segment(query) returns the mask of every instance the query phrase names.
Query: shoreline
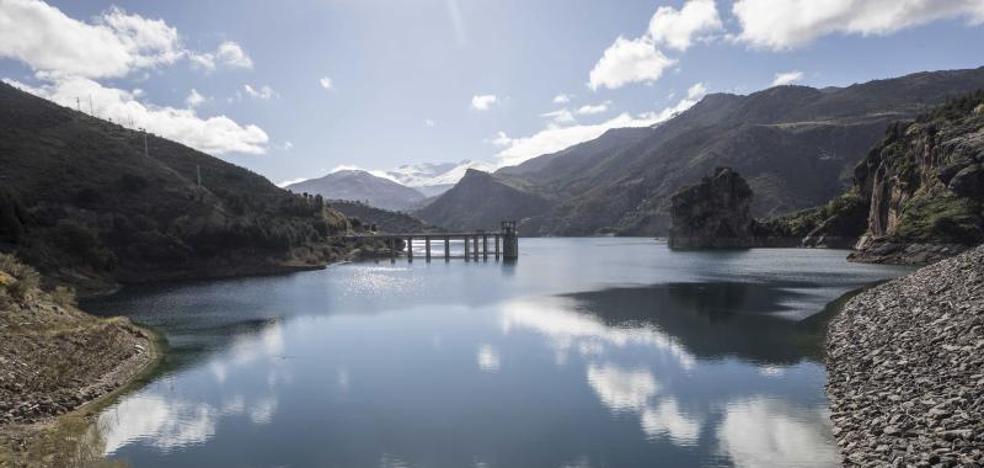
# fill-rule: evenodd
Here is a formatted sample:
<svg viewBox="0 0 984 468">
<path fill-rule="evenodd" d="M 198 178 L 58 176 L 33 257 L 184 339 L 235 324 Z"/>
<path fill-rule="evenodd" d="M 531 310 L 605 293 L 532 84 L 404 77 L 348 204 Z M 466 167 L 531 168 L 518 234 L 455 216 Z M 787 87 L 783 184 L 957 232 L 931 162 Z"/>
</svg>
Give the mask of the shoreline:
<svg viewBox="0 0 984 468">
<path fill-rule="evenodd" d="M 830 321 L 825 342 L 827 375 L 826 390 L 834 436 L 845 466 L 948 465 L 984 465 L 984 354 L 984 250 L 983 246 L 861 292 L 845 303 L 841 311 Z"/>
<path fill-rule="evenodd" d="M 124 317 L 98 319 L 102 323 L 125 328 L 138 336 L 137 340 L 146 350 L 132 356 L 83 386 L 82 393 L 92 395 L 64 413 L 42 415 L 29 421 L 0 425 L 0 466 L 43 466 L 85 464 L 101 458 L 101 454 L 89 453 L 86 459 L 61 459 L 69 454 L 81 455 L 89 451 L 83 446 L 88 440 L 84 433 L 91 429 L 94 419 L 100 411 L 115 402 L 119 397 L 144 385 L 162 367 L 168 346 L 165 336 L 152 328 L 135 324 Z M 69 451 L 64 447 L 73 447 Z"/>
</svg>

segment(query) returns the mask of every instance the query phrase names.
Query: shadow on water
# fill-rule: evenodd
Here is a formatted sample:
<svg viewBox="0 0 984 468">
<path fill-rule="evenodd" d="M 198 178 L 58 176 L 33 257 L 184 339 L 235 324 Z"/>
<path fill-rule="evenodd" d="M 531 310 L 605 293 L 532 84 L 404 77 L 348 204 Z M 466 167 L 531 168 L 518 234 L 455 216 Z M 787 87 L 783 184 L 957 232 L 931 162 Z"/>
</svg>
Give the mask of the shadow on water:
<svg viewBox="0 0 984 468">
<path fill-rule="evenodd" d="M 562 296 L 574 300 L 576 310 L 594 315 L 610 327 L 625 328 L 653 327 L 673 337 L 692 354 L 704 360 L 732 357 L 759 364 L 782 365 L 796 363 L 803 359 L 822 361 L 823 329 L 815 325 L 824 323 L 822 318 L 795 322 L 778 314 L 787 310 L 790 302 L 804 298 L 806 294 L 794 290 L 816 286 L 805 282 L 752 283 L 738 282 L 711 282 L 706 283 L 671 283 L 632 288 L 614 288 L 597 291 L 571 294 Z"/>
</svg>

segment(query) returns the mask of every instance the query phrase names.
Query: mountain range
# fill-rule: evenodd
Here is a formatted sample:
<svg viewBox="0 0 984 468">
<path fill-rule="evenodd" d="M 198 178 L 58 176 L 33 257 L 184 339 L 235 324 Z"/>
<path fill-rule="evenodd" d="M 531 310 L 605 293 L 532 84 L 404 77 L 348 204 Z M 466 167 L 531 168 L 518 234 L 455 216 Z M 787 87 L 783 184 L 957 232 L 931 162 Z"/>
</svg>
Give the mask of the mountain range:
<svg viewBox="0 0 984 468">
<path fill-rule="evenodd" d="M 984 88 L 984 68 L 962 70 L 926 72 L 843 87 L 778 86 L 747 95 L 711 94 L 682 114 L 653 128 L 613 129 L 596 139 L 489 174 L 470 173 L 416 214 L 429 223 L 456 228 L 491 228 L 504 218 L 520 220 L 525 235 L 664 235 L 669 228 L 669 197 L 683 186 L 694 183 L 718 166 L 730 166 L 745 176 L 756 196 L 751 213 L 760 219 L 821 205 L 851 186 L 854 167 L 883 136 L 892 122 L 913 119 L 916 115 L 951 98 Z"/>
<path fill-rule="evenodd" d="M 416 206 L 425 199 L 425 195 L 417 190 L 386 178 L 380 177 L 363 170 L 340 170 L 328 174 L 319 178 L 306 180 L 288 185 L 284 188 L 296 193 L 308 193 L 314 195 L 320 195 L 329 200 L 340 200 L 362 202 L 374 207 L 389 210 L 402 211 Z"/>
</svg>

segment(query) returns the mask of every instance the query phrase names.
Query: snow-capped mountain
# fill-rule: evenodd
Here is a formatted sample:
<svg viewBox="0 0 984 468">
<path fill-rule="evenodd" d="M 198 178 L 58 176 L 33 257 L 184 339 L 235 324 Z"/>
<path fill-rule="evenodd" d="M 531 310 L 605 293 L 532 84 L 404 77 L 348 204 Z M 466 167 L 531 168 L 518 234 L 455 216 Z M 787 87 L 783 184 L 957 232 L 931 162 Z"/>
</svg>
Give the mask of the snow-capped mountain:
<svg viewBox="0 0 984 468">
<path fill-rule="evenodd" d="M 493 172 L 497 166 L 493 163 L 482 161 L 463 160 L 459 162 L 439 163 L 427 163 L 407 164 L 385 172 L 386 176 L 404 185 L 415 188 L 429 196 L 439 195 L 458 182 L 469 168 L 487 172 Z"/>
</svg>

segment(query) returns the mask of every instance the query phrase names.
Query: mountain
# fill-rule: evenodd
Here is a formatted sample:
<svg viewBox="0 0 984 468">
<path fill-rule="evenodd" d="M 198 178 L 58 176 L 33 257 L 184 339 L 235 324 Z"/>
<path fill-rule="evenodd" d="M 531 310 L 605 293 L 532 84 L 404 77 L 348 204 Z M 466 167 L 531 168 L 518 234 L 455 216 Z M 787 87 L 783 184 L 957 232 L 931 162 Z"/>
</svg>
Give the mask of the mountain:
<svg viewBox="0 0 984 468">
<path fill-rule="evenodd" d="M 476 229 L 496 229 L 500 220 L 521 220 L 533 214 L 540 213 L 550 205 L 546 199 L 530 193 L 525 188 L 513 186 L 510 181 L 503 180 L 491 174 L 469 168 L 460 182 L 447 192 L 441 195 L 424 208 L 414 214 L 426 221 L 453 230 Z M 477 216 L 469 216 L 472 212 Z"/>
<path fill-rule="evenodd" d="M 342 257 L 348 247 L 331 242 L 326 236 L 350 229 L 346 216 L 326 206 L 321 198 L 290 194 L 255 173 L 166 139 L 136 131 L 68 109 L 5 84 L 0 86 L 0 251 L 13 252 L 52 279 L 85 288 L 102 289 L 117 284 L 177 278 L 194 278 L 263 273 L 316 265 Z"/>
<path fill-rule="evenodd" d="M 712 94 L 678 116 L 654 128 L 617 130 L 554 154 L 540 156 L 515 167 L 499 169 L 494 176 L 497 181 L 543 201 L 540 213 L 529 211 L 521 229 L 527 235 L 591 235 L 609 233 L 624 235 L 665 235 L 669 226 L 670 196 L 683 186 L 695 183 L 718 166 L 729 166 L 745 176 L 756 196 L 750 210 L 758 218 L 780 215 L 823 204 L 851 185 L 853 168 L 880 139 L 891 122 L 912 118 L 951 97 L 984 88 L 984 68 L 968 70 L 926 72 L 839 88 L 831 87 L 821 90 L 803 86 L 778 86 L 748 95 Z M 504 200 L 489 199 L 485 205 L 443 198 L 444 206 L 462 206 L 466 211 L 443 213 L 441 222 L 449 226 L 488 225 L 497 221 Z M 480 181 L 466 178 L 446 194 L 471 194 L 476 190 L 461 185 Z"/>
<path fill-rule="evenodd" d="M 456 163 L 452 162 L 446 163 L 423 163 L 403 165 L 395 169 L 386 172 L 386 175 L 406 186 L 415 188 L 427 197 L 436 197 L 449 189 L 463 178 L 467 170 L 474 169 L 488 172 L 496 169 L 493 164 L 480 161 L 463 160 Z"/>
<path fill-rule="evenodd" d="M 984 242 L 984 89 L 951 101 L 910 121 L 896 123 L 889 127 L 882 141 L 872 149 L 856 168 L 852 187 L 826 205 L 772 221 L 772 225 L 811 242 L 820 242 L 827 238 L 848 238 L 856 241 L 851 258 L 860 261 L 899 263 L 925 263 L 956 254 Z"/>
<path fill-rule="evenodd" d="M 367 228 L 374 226 L 377 232 L 396 233 L 433 232 L 441 230 L 440 229 L 425 223 L 409 214 L 376 208 L 361 202 L 335 200 L 328 202 L 331 207 L 345 215 L 354 226 L 363 226 Z"/>
<path fill-rule="evenodd" d="M 388 179 L 376 176 L 366 171 L 360 170 L 340 170 L 316 179 L 311 179 L 289 185 L 284 188 L 296 193 L 306 193 L 320 195 L 329 200 L 363 201 L 374 207 L 390 210 L 406 210 L 425 198 L 424 194 L 414 189 Z"/>
</svg>

